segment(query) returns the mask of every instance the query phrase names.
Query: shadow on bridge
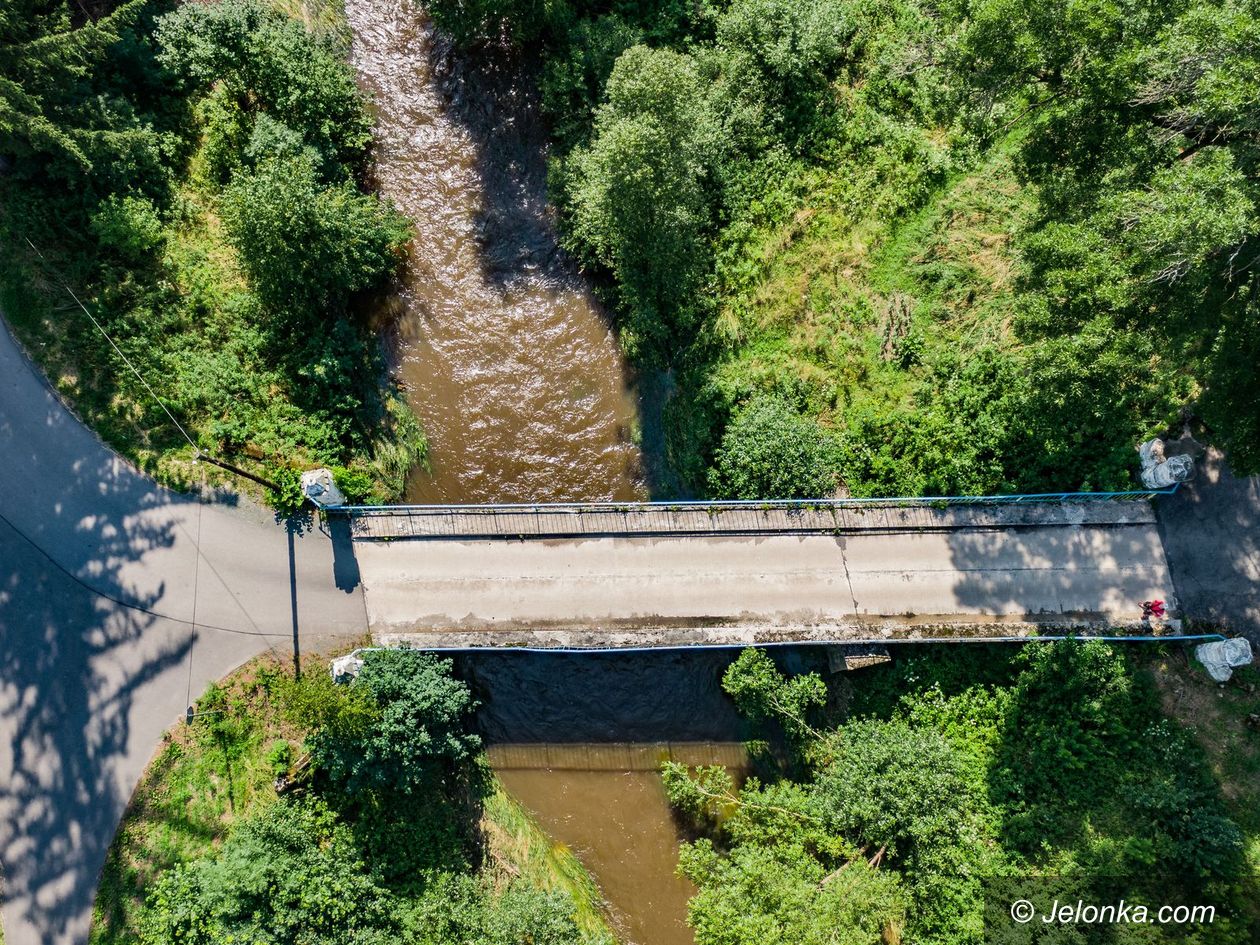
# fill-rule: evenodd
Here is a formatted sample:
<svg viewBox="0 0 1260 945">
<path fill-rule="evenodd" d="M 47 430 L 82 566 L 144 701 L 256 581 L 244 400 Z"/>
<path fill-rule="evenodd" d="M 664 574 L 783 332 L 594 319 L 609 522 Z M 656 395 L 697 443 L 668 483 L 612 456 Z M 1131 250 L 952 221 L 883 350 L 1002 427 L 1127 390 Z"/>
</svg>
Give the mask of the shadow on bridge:
<svg viewBox="0 0 1260 945">
<path fill-rule="evenodd" d="M 957 531 L 947 537 L 952 568 L 952 592 L 960 611 L 1053 625 L 1057 621 L 1089 621 L 1092 633 L 1103 633 L 1114 624 L 1131 626 L 1141 617 L 1142 601 L 1171 598 L 1173 590 L 1158 532 L 1152 525 L 1119 525 L 1096 527 Z"/>
</svg>

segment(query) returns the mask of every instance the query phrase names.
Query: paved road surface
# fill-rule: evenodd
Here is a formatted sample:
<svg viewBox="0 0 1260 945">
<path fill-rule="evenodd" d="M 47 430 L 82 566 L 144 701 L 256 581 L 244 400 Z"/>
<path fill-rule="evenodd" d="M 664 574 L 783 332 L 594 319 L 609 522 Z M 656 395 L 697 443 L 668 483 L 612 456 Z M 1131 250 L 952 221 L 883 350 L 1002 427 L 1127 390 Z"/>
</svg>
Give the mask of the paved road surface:
<svg viewBox="0 0 1260 945">
<path fill-rule="evenodd" d="M 59 945 L 85 942 L 97 879 L 118 820 L 163 731 L 208 682 L 269 647 L 312 651 L 365 630 L 365 610 L 352 561 L 334 554 L 327 535 L 292 531 L 262 510 L 225 496 L 205 503 L 161 489 L 118 458 L 68 413 L 17 349 L 6 327 L 0 322 L 0 865 L 4 882 L 2 908 L 6 945 Z"/>
<path fill-rule="evenodd" d="M 1238 477 L 1231 474 L 1221 454 L 1213 448 L 1198 458 L 1197 476 L 1173 496 L 1161 500 L 1156 507 L 1180 607 L 1193 618 L 1224 626 L 1229 631 L 1246 635 L 1260 649 L 1260 476 Z M 1168 450 L 1174 453 L 1185 447 Z"/>
<path fill-rule="evenodd" d="M 1109 525 L 1066 524 L 939 531 L 877 531 L 845 535 L 744 535 L 495 540 L 355 541 L 372 629 L 379 636 L 415 632 L 415 641 L 425 646 L 511 644 L 580 646 L 710 642 L 734 644 L 780 640 L 880 639 L 888 636 L 941 635 L 932 627 L 966 625 L 972 635 L 1029 633 L 1038 623 L 1102 628 L 1140 622 L 1143 600 L 1170 596 L 1172 587 L 1153 516 L 1147 507 L 1145 520 Z"/>
</svg>

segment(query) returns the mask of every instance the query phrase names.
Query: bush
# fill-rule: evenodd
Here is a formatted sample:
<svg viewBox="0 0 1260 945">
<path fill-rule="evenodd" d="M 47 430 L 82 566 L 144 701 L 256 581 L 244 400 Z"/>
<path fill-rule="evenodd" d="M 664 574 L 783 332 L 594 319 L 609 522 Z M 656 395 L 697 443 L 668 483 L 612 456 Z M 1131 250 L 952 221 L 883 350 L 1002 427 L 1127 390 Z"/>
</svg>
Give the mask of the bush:
<svg viewBox="0 0 1260 945">
<path fill-rule="evenodd" d="M 717 499 L 780 499 L 831 498 L 839 485 L 839 454 L 837 441 L 815 421 L 800 414 L 780 398 L 762 395 L 738 410 L 724 433 L 709 474 L 709 491 Z"/>
<path fill-rule="evenodd" d="M 313 758 L 339 788 L 352 795 L 379 789 L 406 794 L 436 790 L 445 782 L 452 791 L 456 785 L 446 779 L 469 776 L 482 742 L 468 727 L 476 705 L 466 685 L 451 676 L 452 661 L 421 652 L 388 650 L 365 652 L 363 668 L 351 686 L 345 705 L 335 705 L 309 743 Z"/>
<path fill-rule="evenodd" d="M 284 137 L 296 136 L 319 157 L 316 165 L 323 179 L 349 180 L 363 165 L 371 138 L 371 121 L 349 65 L 327 45 L 305 30 L 302 24 L 255 0 L 223 0 L 208 4 L 186 4 L 161 19 L 157 32 L 162 62 L 192 88 L 208 91 L 218 83 L 223 108 L 234 109 L 237 102 L 251 102 L 250 113 L 235 111 L 234 126 L 240 129 L 234 153 L 253 147 L 255 154 Z M 242 146 L 251 136 L 258 135 L 260 140 Z"/>
<path fill-rule="evenodd" d="M 227 231 L 261 300 L 277 314 L 309 321 L 330 310 L 343 310 L 351 294 L 378 285 L 393 272 L 411 228 L 405 219 L 375 197 L 358 194 L 350 184 L 321 188 L 311 165 L 305 160 L 267 160 L 255 173 L 238 175 L 224 195 L 223 214 Z"/>
<path fill-rule="evenodd" d="M 623 343 L 631 355 L 659 361 L 693 327 L 699 308 L 697 296 L 710 262 L 705 240 L 711 221 L 710 198 L 704 186 L 717 146 L 715 123 L 707 105 L 704 81 L 694 61 L 688 55 L 636 46 L 619 56 L 607 84 L 605 103 L 598 109 L 591 145 L 578 149 L 566 163 L 565 193 L 573 216 L 572 240 L 579 252 L 609 268 L 617 278 L 624 309 Z"/>
<path fill-rule="evenodd" d="M 389 939 L 374 937 L 397 932 L 396 907 L 391 896 L 368 877 L 353 844 L 351 835 L 321 803 L 279 801 L 234 828 L 219 854 L 178 867 L 162 876 L 149 896 L 149 911 L 140 941 L 149 945 L 169 945 L 176 942 L 222 945 L 243 941 L 282 945 L 305 945 L 317 942 L 383 942 Z"/>
<path fill-rule="evenodd" d="M 165 237 L 163 224 L 156 207 L 147 199 L 130 195 L 121 197 L 114 195 L 105 200 L 92 218 L 92 228 L 102 246 L 114 250 L 125 263 L 142 264 L 152 262 L 152 257 L 161 246 Z"/>
</svg>

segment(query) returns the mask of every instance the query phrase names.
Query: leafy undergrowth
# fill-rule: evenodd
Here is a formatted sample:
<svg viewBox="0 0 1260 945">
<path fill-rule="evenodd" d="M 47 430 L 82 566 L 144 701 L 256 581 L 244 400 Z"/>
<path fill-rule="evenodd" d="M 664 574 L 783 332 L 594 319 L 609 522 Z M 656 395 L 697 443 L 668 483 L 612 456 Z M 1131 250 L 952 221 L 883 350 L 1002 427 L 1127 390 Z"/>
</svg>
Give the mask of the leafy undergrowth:
<svg viewBox="0 0 1260 945">
<path fill-rule="evenodd" d="M 312 729 L 295 721 L 295 715 L 307 713 L 325 684 L 327 665 L 321 658 L 304 658 L 302 681 L 294 682 L 292 662 L 266 654 L 209 688 L 196 704 L 197 714 L 192 724 L 179 723 L 165 734 L 162 748 L 142 778 L 109 852 L 98 894 L 90 940 L 93 945 L 129 945 L 140 941 L 154 906 L 148 898 L 159 880 L 180 868 L 215 857 L 239 826 L 265 822 L 264 813 L 279 802 L 274 779 L 284 774 L 303 782 L 304 745 Z M 600 891 L 572 853 L 550 841 L 529 815 L 494 782 L 482 805 L 478 830 L 483 845 L 479 880 L 499 895 L 524 887 L 561 897 L 570 904 L 584 943 L 606 945 L 614 940 L 603 915 Z M 406 879 L 401 902 L 410 903 L 408 896 L 424 896 L 424 886 L 446 879 Z M 423 816 L 430 827 L 441 820 L 433 811 L 446 802 L 431 797 Z M 370 829 L 392 830 L 390 813 Z M 301 799 L 310 795 L 309 783 L 300 783 L 295 796 Z M 471 895 L 465 887 L 455 897 Z"/>
<path fill-rule="evenodd" d="M 817 673 L 785 678 L 762 652 L 745 651 L 722 682 L 744 712 L 791 748 L 788 763 L 770 764 L 740 790 L 720 767 L 689 771 L 667 765 L 666 784 L 671 799 L 701 834 L 682 851 L 682 869 L 700 888 L 689 909 L 699 945 L 755 945 L 771 923 L 790 930 L 783 940 L 819 942 L 842 930 L 855 942 L 903 941 L 926 945 L 975 945 L 998 931 L 1014 899 L 1028 898 L 1049 909 L 1052 900 L 1165 904 L 1207 903 L 1218 910 L 1213 921 L 1192 926 L 1108 924 L 1074 931 L 1062 941 L 1226 944 L 1254 940 L 1260 920 L 1256 913 L 1257 771 L 1260 741 L 1248 721 L 1255 710 L 1254 673 L 1219 693 L 1172 648 L 1151 653 L 1080 640 L 1026 645 L 910 646 L 896 649 L 893 662 L 845 676 L 836 686 L 849 714 L 838 724 L 822 711 L 828 691 Z"/>
<path fill-rule="evenodd" d="M 1245 852 L 1251 873 L 1260 878 L 1260 668 L 1254 665 L 1237 669 L 1228 683 L 1219 685 L 1186 653 L 1176 652 L 1149 658 L 1143 661 L 1156 686 L 1164 712 L 1187 727 L 1202 750 L 1221 788 L 1226 805 L 1246 836 Z M 1253 900 L 1249 903 L 1256 921 L 1260 925 L 1260 901 Z"/>
<path fill-rule="evenodd" d="M 0 182 L 0 307 L 27 350 L 67 401 L 113 447 L 163 482 L 180 487 L 224 479 L 224 470 L 194 462 L 197 449 L 261 474 L 282 488 L 264 497 L 286 510 L 295 503 L 299 470 L 329 465 L 352 500 L 389 500 L 401 494 L 407 472 L 427 455 L 424 435 L 387 372 L 380 339 L 366 312 L 399 263 L 410 224 L 363 185 L 372 120 L 345 57 L 349 35 L 337 4 L 322 0 L 241 0 L 178 7 L 163 0 L 143 0 L 95 24 L 105 37 L 80 82 L 54 77 L 47 84 L 91 92 L 88 102 L 109 101 L 107 129 L 96 129 L 98 105 L 66 104 L 92 115 L 92 150 L 87 168 L 58 149 L 12 163 Z M 82 41 L 86 28 L 42 36 L 48 48 Z M 59 60 L 41 65 L 54 74 L 66 64 Z"/>
<path fill-rule="evenodd" d="M 1016 179 L 1009 154 L 998 150 L 979 166 L 942 183 L 919 210 L 900 218 L 867 204 L 861 183 L 837 173 L 826 178 L 788 221 L 764 229 L 732 253 L 745 260 L 723 294 L 715 329 L 724 353 L 703 370 L 702 391 L 693 403 L 725 414 L 761 396 L 776 396 L 816 419 L 834 435 L 846 486 L 856 494 L 986 493 L 1012 490 L 1018 485 L 996 439 L 1003 431 L 993 410 L 1010 391 L 1005 387 L 1020 370 L 1020 351 L 1012 329 L 1015 259 L 1009 243 L 1031 200 Z M 688 416 L 682 402 L 675 406 L 675 420 L 703 454 L 710 416 Z"/>
</svg>

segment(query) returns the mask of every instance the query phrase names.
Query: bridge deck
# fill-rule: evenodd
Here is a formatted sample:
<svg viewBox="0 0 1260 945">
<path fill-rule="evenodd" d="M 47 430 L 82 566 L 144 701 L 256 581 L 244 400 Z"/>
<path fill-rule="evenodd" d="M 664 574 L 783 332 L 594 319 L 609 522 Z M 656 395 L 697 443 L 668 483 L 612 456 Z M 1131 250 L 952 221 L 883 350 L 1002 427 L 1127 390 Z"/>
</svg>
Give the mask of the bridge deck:
<svg viewBox="0 0 1260 945">
<path fill-rule="evenodd" d="M 823 527 L 798 516 L 795 530 L 764 531 L 763 518 L 731 517 L 720 532 L 666 531 L 658 520 L 640 518 L 650 532 L 556 536 L 544 522 L 537 538 L 484 532 L 486 519 L 477 517 L 474 537 L 441 537 L 430 532 L 421 540 L 376 541 L 360 533 L 354 544 L 372 630 L 380 643 L 408 642 L 427 647 L 529 646 L 578 648 L 1021 636 L 1055 631 L 1126 632 L 1141 628 L 1142 601 L 1172 596 L 1171 582 L 1151 510 L 1142 503 L 1101 503 L 1101 508 L 899 509 L 868 518 L 866 526 Z M 505 526 L 507 515 L 491 521 Z"/>
</svg>

